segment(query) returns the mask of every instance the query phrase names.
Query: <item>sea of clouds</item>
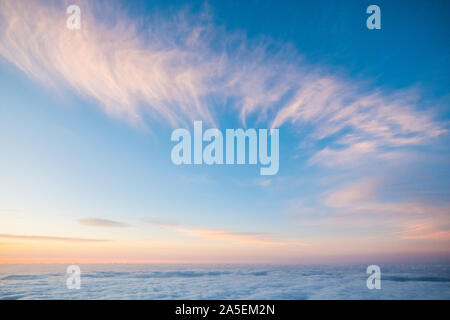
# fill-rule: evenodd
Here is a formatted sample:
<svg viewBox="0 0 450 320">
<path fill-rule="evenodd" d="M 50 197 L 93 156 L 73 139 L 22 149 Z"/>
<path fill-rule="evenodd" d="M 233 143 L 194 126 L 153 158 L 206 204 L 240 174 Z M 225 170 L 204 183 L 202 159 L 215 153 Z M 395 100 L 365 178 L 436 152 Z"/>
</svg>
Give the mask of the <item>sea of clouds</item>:
<svg viewBox="0 0 450 320">
<path fill-rule="evenodd" d="M 367 275 L 365 265 L 340 266 L 307 265 L 284 266 L 242 265 L 81 265 L 81 288 L 69 290 L 66 286 L 66 265 L 0 265 L 0 299 L 450 299 L 450 264 L 416 265 L 398 265 L 385 266 L 381 265 L 381 290 L 369 290 L 366 285 Z"/>
</svg>

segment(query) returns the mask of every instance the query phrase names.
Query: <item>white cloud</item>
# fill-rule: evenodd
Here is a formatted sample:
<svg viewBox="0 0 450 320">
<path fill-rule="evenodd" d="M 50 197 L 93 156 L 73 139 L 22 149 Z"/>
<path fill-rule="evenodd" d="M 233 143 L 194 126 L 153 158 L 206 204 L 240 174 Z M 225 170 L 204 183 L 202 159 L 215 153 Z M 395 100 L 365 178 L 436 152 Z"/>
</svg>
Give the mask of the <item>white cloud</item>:
<svg viewBox="0 0 450 320">
<path fill-rule="evenodd" d="M 410 91 L 387 93 L 380 90 L 369 92 L 350 79 L 332 75 L 319 68 L 306 65 L 299 55 L 279 46 L 275 53 L 269 52 L 267 43 L 248 40 L 243 34 L 227 33 L 204 17 L 192 17 L 187 12 L 171 18 L 154 16 L 146 22 L 147 31 L 143 32 L 139 23 L 132 20 L 118 10 L 108 10 L 107 15 L 92 2 L 82 2 L 82 30 L 71 31 L 65 27 L 65 8 L 55 6 L 43 1 L 1 1 L 0 6 L 0 55 L 40 82 L 58 89 L 69 87 L 75 89 L 81 94 L 97 101 L 105 112 L 135 124 L 146 126 L 145 115 L 164 119 L 173 126 L 199 118 L 211 124 L 217 122 L 226 101 L 244 123 L 249 115 L 257 115 L 257 119 L 275 128 L 289 123 L 301 130 L 305 127 L 312 127 L 306 139 L 314 142 L 347 131 L 347 136 L 318 151 L 311 160 L 310 164 L 344 165 L 374 154 L 385 159 L 397 155 L 382 148 L 418 145 L 445 132 L 444 128 L 434 121 L 430 113 L 418 111 L 416 92 Z"/>
</svg>

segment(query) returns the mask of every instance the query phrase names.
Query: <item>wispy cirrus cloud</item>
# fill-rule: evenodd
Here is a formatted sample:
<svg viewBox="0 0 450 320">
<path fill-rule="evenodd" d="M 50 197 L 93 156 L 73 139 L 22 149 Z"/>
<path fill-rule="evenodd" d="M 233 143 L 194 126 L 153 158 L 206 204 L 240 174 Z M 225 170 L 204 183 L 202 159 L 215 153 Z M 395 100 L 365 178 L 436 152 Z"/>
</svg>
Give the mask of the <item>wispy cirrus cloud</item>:
<svg viewBox="0 0 450 320">
<path fill-rule="evenodd" d="M 399 237 L 404 239 L 417 240 L 450 240 L 450 228 L 446 227 L 447 228 L 437 225 L 433 221 L 427 220 L 420 220 L 418 221 L 410 221 L 404 226 L 404 230 L 398 232 Z"/>
<path fill-rule="evenodd" d="M 378 179 L 365 179 L 365 180 L 353 182 L 327 191 L 323 203 L 327 206 L 332 208 L 343 209 L 348 213 L 371 213 L 409 217 L 416 215 L 424 215 L 444 218 L 450 211 L 449 205 L 438 206 L 423 202 L 406 199 L 395 201 L 382 200 L 385 196 L 382 191 L 386 186 L 386 182 Z"/>
<path fill-rule="evenodd" d="M 304 84 L 298 89 L 289 103 L 278 110 L 272 123 L 272 127 L 279 127 L 285 123 L 289 123 L 295 126 L 309 126 L 309 131 L 307 139 L 313 142 L 325 139 L 331 139 L 327 146 L 317 152 L 310 160 L 310 164 L 320 163 L 329 166 L 339 166 L 357 163 L 368 156 L 375 155 L 380 158 L 390 158 L 400 156 L 391 150 L 396 148 L 422 145 L 447 132 L 446 124 L 441 124 L 433 118 L 432 112 L 420 111 L 420 95 L 418 91 L 412 89 L 390 92 L 377 88 L 371 90 L 347 79 L 341 79 L 335 76 L 317 76 Z"/>
<path fill-rule="evenodd" d="M 375 231 L 378 227 L 388 237 L 399 238 L 405 240 L 439 240 L 443 248 L 450 237 L 450 232 L 448 216 L 450 212 L 450 206 L 445 203 L 439 205 L 411 199 L 385 200 L 386 181 L 379 179 L 366 179 L 334 188 L 326 192 L 323 203 L 327 209 L 332 209 L 332 213 L 321 220 L 321 223 L 329 223 L 338 228 L 354 228 L 364 226 L 371 226 Z"/>
<path fill-rule="evenodd" d="M 108 10 L 108 22 L 104 21 L 99 3 L 81 2 L 83 22 L 81 30 L 72 31 L 65 28 L 65 8 L 42 1 L 2 1 L 0 5 L 0 55 L 40 82 L 60 89 L 62 83 L 88 97 L 95 99 L 106 113 L 139 125 L 145 125 L 145 115 L 164 119 L 173 126 L 189 120 L 202 119 L 210 123 L 216 123 L 226 101 L 244 123 L 250 114 L 274 128 L 289 124 L 306 134 L 304 139 L 313 143 L 339 136 L 312 156 L 309 163 L 336 166 L 357 162 L 374 155 L 383 159 L 399 156 L 391 148 L 421 145 L 446 132 L 446 126 L 436 121 L 431 112 L 419 111 L 420 93 L 413 89 L 390 92 L 377 88 L 369 90 L 363 85 L 343 76 L 334 75 L 323 67 L 307 65 L 299 54 L 282 45 L 274 45 L 263 41 L 252 41 L 238 32 L 227 33 L 214 23 L 208 14 L 194 15 L 184 12 L 172 17 L 155 16 L 146 22 L 146 30 L 119 10 Z"/>
<path fill-rule="evenodd" d="M 97 239 L 84 238 L 68 237 L 50 236 L 32 235 L 27 235 L 7 234 L 0 234 L 0 238 L 5 239 L 23 240 L 38 241 L 52 241 L 73 242 L 102 242 L 109 241 L 111 240 Z"/>
<path fill-rule="evenodd" d="M 293 240 L 287 240 L 279 239 L 264 233 L 254 233 L 236 232 L 232 232 L 224 230 L 216 229 L 195 229 L 182 227 L 178 227 L 176 230 L 183 233 L 188 235 L 205 239 L 210 240 L 217 240 L 230 241 L 242 243 L 269 246 L 310 246 L 310 244 L 306 242 Z"/>
<path fill-rule="evenodd" d="M 101 227 L 126 227 L 130 226 L 128 224 L 112 220 L 99 218 L 85 218 L 83 219 L 79 219 L 78 222 L 82 225 L 86 226 Z"/>
<path fill-rule="evenodd" d="M 142 116 L 146 113 L 161 116 L 174 125 L 181 121 L 181 116 L 191 119 L 201 118 L 212 122 L 212 117 L 200 98 L 205 88 L 204 70 L 209 64 L 205 61 L 199 61 L 192 50 L 195 40 L 192 36 L 180 47 L 172 43 L 176 40 L 159 33 L 167 31 L 163 25 L 148 34 L 146 43 L 137 36 L 137 25 L 122 15 L 120 10 L 108 10 L 109 18 L 116 23 L 102 23 L 93 16 L 106 12 L 101 4 L 85 1 L 81 2 L 83 27 L 79 30 L 71 31 L 64 26 L 67 18 L 64 5 L 41 1 L 3 1 L 0 5 L 2 30 L 0 38 L 0 54 L 32 77 L 50 86 L 60 88 L 59 81 L 88 97 L 97 100 L 105 112 L 136 124 L 143 124 Z M 185 30 L 177 28 L 178 32 L 184 34 Z M 109 1 L 107 6 L 115 6 Z M 181 35 L 174 33 L 173 37 Z M 150 27 L 157 27 L 156 23 Z"/>
<path fill-rule="evenodd" d="M 352 206 L 366 202 L 369 200 L 374 200 L 377 196 L 377 192 L 376 188 L 378 181 L 371 179 L 367 179 L 362 181 L 353 182 L 350 184 L 343 186 L 331 191 L 325 199 L 325 205 L 332 207 L 345 207 Z"/>
</svg>

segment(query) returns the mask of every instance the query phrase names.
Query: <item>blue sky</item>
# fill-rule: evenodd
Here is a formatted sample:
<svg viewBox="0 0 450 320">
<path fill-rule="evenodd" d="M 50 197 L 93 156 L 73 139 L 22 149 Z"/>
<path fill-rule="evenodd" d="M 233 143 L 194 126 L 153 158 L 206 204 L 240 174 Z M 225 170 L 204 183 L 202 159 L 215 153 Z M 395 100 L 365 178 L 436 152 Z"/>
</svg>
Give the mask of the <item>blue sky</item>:
<svg viewBox="0 0 450 320">
<path fill-rule="evenodd" d="M 448 121 L 449 117 L 449 1 L 377 1 L 381 11 L 381 30 L 366 29 L 368 1 L 291 1 L 198 1 L 72 2 L 4 1 L 0 6 L 0 189 L 0 260 L 4 261 L 59 261 L 274 262 L 303 262 L 447 256 L 450 238 Z M 170 133 L 176 128 L 192 128 L 193 120 L 204 120 L 204 127 L 233 128 L 280 128 L 280 170 L 276 176 L 261 177 L 257 166 L 175 166 L 170 160 Z M 81 8 L 82 30 L 67 30 L 65 7 L 76 2 Z"/>
</svg>

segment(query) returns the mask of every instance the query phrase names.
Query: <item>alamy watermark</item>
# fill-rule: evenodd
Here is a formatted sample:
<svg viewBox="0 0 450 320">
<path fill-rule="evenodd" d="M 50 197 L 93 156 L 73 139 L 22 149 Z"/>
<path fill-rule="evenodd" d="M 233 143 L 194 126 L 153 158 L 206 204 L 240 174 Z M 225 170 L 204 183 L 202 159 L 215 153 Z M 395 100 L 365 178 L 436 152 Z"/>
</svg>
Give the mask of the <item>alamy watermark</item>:
<svg viewBox="0 0 450 320">
<path fill-rule="evenodd" d="M 381 289 L 381 270 L 379 266 L 377 265 L 371 265 L 367 267 L 366 273 L 371 275 L 367 278 L 366 284 L 368 289 L 370 290 L 377 289 Z"/>
<path fill-rule="evenodd" d="M 66 10 L 66 12 L 69 16 L 66 21 L 66 25 L 68 29 L 73 30 L 79 30 L 81 27 L 81 8 L 77 5 L 69 5 Z M 369 5 L 366 10 L 366 13 L 371 15 L 366 19 L 366 25 L 369 30 L 381 29 L 381 8 L 377 5 Z"/>
<path fill-rule="evenodd" d="M 66 274 L 67 274 L 66 285 L 67 289 L 73 290 L 74 289 L 80 289 L 81 287 L 81 270 L 79 266 L 77 265 L 70 265 L 67 267 Z"/>
<path fill-rule="evenodd" d="M 219 129 L 215 128 L 207 129 L 203 134 L 203 126 L 202 121 L 194 121 L 194 125 L 193 140 L 189 130 L 181 128 L 174 130 L 171 135 L 171 141 L 178 142 L 173 148 L 171 154 L 171 160 L 175 165 L 188 164 L 186 165 L 194 164 L 198 165 L 203 164 L 211 165 L 216 164 L 225 164 L 229 165 L 238 164 L 249 164 L 254 165 L 261 164 L 260 175 L 276 175 L 279 169 L 279 129 L 269 129 L 248 129 L 244 131 L 243 129 L 225 129 L 225 145 L 224 142 L 224 135 Z M 203 142 L 209 143 L 203 148 Z M 269 150 L 269 141 L 270 143 L 270 153 Z"/>
<path fill-rule="evenodd" d="M 381 10 L 379 6 L 375 5 L 370 5 L 366 10 L 367 15 L 368 14 L 372 14 L 367 18 L 366 23 L 366 25 L 369 30 L 377 29 L 381 29 Z"/>
</svg>

